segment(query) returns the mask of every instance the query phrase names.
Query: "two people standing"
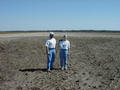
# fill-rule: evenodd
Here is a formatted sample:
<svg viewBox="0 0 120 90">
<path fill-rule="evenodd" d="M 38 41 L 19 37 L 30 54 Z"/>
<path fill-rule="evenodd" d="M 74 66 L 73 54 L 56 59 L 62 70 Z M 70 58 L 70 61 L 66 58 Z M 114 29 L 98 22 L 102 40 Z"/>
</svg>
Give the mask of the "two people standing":
<svg viewBox="0 0 120 90">
<path fill-rule="evenodd" d="M 56 49 L 56 39 L 54 37 L 54 33 L 52 32 L 50 32 L 49 38 L 47 40 L 45 44 L 46 48 L 47 60 L 47 71 L 49 71 L 53 69 L 55 67 L 53 67 L 55 59 L 56 52 L 55 47 Z M 66 70 L 67 68 L 67 64 L 68 54 L 70 50 L 70 43 L 67 39 L 67 35 L 65 35 L 62 37 L 64 38 L 59 41 L 60 53 L 60 62 L 61 70 L 65 70 L 64 69 Z"/>
</svg>

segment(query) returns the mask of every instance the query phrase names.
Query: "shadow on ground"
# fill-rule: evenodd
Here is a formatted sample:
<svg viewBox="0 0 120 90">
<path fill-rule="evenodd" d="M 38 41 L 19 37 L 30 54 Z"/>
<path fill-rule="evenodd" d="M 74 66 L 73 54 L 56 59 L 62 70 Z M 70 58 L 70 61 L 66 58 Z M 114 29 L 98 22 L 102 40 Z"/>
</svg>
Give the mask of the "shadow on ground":
<svg viewBox="0 0 120 90">
<path fill-rule="evenodd" d="M 32 72 L 39 71 L 46 72 L 48 70 L 45 68 L 31 68 L 29 69 L 19 69 L 19 71 L 24 72 Z M 55 68 L 52 70 L 61 70 L 59 68 Z"/>
</svg>

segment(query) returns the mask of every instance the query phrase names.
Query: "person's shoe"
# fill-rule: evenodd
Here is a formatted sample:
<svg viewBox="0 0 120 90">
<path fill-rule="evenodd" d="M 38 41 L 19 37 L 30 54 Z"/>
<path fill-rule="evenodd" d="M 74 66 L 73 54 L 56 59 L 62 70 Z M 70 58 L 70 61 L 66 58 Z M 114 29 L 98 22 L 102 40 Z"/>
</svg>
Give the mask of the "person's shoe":
<svg viewBox="0 0 120 90">
<path fill-rule="evenodd" d="M 65 66 L 65 70 L 67 70 L 67 66 Z"/>
<path fill-rule="evenodd" d="M 64 67 L 62 67 L 61 70 L 64 70 Z"/>
<path fill-rule="evenodd" d="M 50 69 L 46 70 L 49 72 L 50 72 Z"/>
<path fill-rule="evenodd" d="M 51 68 L 51 70 L 54 70 L 54 68 Z"/>
</svg>

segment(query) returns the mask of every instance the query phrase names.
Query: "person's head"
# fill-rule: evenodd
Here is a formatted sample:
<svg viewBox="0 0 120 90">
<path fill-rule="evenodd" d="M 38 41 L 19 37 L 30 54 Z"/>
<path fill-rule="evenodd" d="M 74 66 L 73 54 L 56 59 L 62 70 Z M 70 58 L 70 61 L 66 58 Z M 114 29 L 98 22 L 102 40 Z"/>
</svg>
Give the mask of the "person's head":
<svg viewBox="0 0 120 90">
<path fill-rule="evenodd" d="M 49 37 L 52 38 L 54 37 L 54 33 L 52 32 L 51 31 Z"/>
<path fill-rule="evenodd" d="M 67 40 L 67 35 L 64 35 L 63 38 L 65 40 Z"/>
</svg>

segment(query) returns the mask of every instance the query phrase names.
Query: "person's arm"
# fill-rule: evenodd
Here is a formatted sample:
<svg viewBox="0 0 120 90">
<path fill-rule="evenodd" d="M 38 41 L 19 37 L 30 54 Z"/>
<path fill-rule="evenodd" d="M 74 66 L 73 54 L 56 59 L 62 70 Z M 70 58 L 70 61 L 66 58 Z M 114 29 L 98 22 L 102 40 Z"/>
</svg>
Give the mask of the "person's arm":
<svg viewBox="0 0 120 90">
<path fill-rule="evenodd" d="M 49 41 L 46 41 L 45 45 L 46 49 L 46 54 L 49 55 L 49 50 L 48 45 L 49 47 Z"/>
<path fill-rule="evenodd" d="M 70 52 L 70 48 L 68 48 L 68 52 Z"/>
<path fill-rule="evenodd" d="M 59 40 L 58 45 L 58 49 L 60 49 L 60 41 L 62 40 Z"/>
<path fill-rule="evenodd" d="M 46 45 L 46 54 L 49 55 L 49 49 Z"/>
<path fill-rule="evenodd" d="M 69 41 L 68 50 L 69 55 L 70 53 L 70 43 Z"/>
</svg>

